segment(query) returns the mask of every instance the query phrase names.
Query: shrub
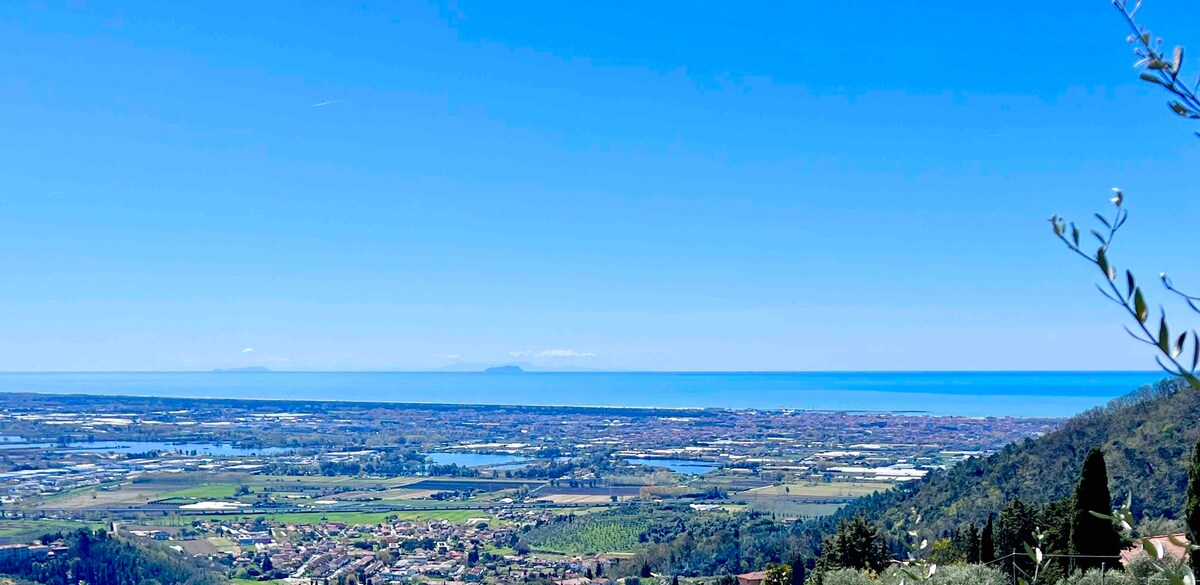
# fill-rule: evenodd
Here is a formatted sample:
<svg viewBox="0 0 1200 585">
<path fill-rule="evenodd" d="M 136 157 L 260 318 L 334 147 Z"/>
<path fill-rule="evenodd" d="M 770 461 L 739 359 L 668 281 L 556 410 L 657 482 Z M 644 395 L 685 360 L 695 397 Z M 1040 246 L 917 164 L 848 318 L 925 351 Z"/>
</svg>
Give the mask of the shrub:
<svg viewBox="0 0 1200 585">
<path fill-rule="evenodd" d="M 1110 570 L 1102 572 L 1100 569 L 1091 569 L 1084 573 L 1077 573 L 1069 577 L 1058 582 L 1061 585 L 1141 585 L 1146 582 L 1141 582 L 1131 574 L 1123 571 L 1116 571 Z"/>
<path fill-rule="evenodd" d="M 983 565 L 951 565 L 947 566 L 939 566 L 937 572 L 926 582 L 930 585 L 1007 585 L 1008 581 L 1005 575 L 997 569 Z M 900 585 L 903 578 L 905 583 L 913 583 L 912 578 L 904 579 L 905 575 L 895 567 L 887 570 L 884 574 L 881 585 Z"/>
<path fill-rule="evenodd" d="M 850 569 L 839 569 L 824 573 L 820 583 L 823 585 L 879 585 L 878 581 L 872 579 L 866 575 L 856 570 Z"/>
</svg>

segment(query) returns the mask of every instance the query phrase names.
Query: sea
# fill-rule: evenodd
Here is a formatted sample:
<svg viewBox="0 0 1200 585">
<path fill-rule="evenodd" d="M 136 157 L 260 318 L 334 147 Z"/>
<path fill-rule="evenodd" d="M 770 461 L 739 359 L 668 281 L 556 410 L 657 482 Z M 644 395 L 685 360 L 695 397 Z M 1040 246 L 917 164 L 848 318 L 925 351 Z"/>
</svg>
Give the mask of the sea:
<svg viewBox="0 0 1200 585">
<path fill-rule="evenodd" d="M 971 416 L 1067 417 L 1098 406 L 1164 377 L 1158 372 L 756 372 L 690 373 L 648 372 L 531 372 L 511 374 L 424 372 L 266 372 L 0 373 L 0 393 L 34 393 L 282 400 L 358 401 L 377 402 L 686 408 L 789 409 L 797 410 L 897 412 Z"/>
</svg>

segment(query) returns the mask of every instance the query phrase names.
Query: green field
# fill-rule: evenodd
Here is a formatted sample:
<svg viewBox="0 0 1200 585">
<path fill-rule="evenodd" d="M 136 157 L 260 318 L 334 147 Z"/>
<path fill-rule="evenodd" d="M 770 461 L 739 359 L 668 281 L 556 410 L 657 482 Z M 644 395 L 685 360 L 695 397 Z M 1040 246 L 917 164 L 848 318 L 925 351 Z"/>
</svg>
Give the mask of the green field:
<svg viewBox="0 0 1200 585">
<path fill-rule="evenodd" d="M 227 538 L 215 537 L 210 537 L 206 540 L 218 550 L 224 553 L 231 553 L 240 549 L 232 540 Z"/>
<path fill-rule="evenodd" d="M 753 511 L 776 515 L 778 519 L 821 517 L 831 515 L 845 505 L 838 503 L 803 503 L 791 501 L 784 499 L 775 500 L 762 500 L 751 503 L 748 508 Z"/>
<path fill-rule="evenodd" d="M 102 524 L 91 522 L 78 522 L 65 520 L 13 519 L 0 519 L 0 537 L 13 539 L 15 541 L 33 540 L 47 533 L 72 531 L 82 528 L 92 528 L 103 527 Z"/>
<path fill-rule="evenodd" d="M 755 488 L 742 493 L 748 495 L 789 497 L 854 497 L 871 494 L 877 491 L 888 489 L 891 485 L 882 483 L 856 482 L 833 482 L 831 483 L 792 483 Z"/>
<path fill-rule="evenodd" d="M 110 488 L 118 485 L 118 482 L 107 482 L 98 485 L 76 488 L 49 495 L 39 496 L 36 501 L 43 504 L 58 502 L 96 491 L 102 488 Z"/>
<path fill-rule="evenodd" d="M 232 499 L 239 484 L 223 483 L 210 483 L 177 490 L 164 492 L 158 495 L 161 499 L 180 498 L 185 499 L 208 500 L 221 500 Z"/>
</svg>

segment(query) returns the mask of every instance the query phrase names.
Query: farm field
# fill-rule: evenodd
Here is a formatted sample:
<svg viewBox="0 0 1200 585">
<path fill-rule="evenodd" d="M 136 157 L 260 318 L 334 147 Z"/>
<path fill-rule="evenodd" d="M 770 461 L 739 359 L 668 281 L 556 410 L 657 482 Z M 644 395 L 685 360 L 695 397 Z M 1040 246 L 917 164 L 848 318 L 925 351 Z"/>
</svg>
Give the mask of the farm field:
<svg viewBox="0 0 1200 585">
<path fill-rule="evenodd" d="M 81 510 L 91 508 L 117 506 L 141 505 L 160 498 L 160 494 L 166 489 L 178 489 L 182 484 L 157 485 L 152 483 L 122 483 L 124 484 L 103 487 L 96 486 L 73 490 L 68 493 L 44 497 L 38 500 L 38 506 Z"/>
<path fill-rule="evenodd" d="M 639 535 L 665 516 L 655 511 L 629 508 L 617 511 L 611 510 L 606 512 L 581 515 L 572 513 L 574 520 L 569 522 L 557 522 L 533 529 L 523 536 L 523 541 L 536 551 L 573 555 L 578 554 L 599 554 L 629 552 L 634 551 L 639 545 Z"/>
<path fill-rule="evenodd" d="M 18 542 L 35 539 L 47 533 L 62 531 L 64 532 L 84 528 L 96 528 L 104 525 L 92 522 L 80 522 L 65 520 L 39 519 L 0 519 L 0 539 Z"/>
<path fill-rule="evenodd" d="M 239 484 L 227 483 L 213 483 L 211 484 L 204 484 L 182 489 L 164 492 L 159 495 L 159 499 L 180 499 L 213 500 L 232 499 Z"/>
<path fill-rule="evenodd" d="M 195 539 L 191 540 L 183 540 L 178 543 L 188 554 L 197 555 L 197 554 L 208 555 L 220 552 L 219 549 L 206 539 Z"/>
<path fill-rule="evenodd" d="M 738 494 L 739 495 L 787 497 L 856 497 L 870 494 L 889 488 L 891 484 L 862 482 L 834 482 L 832 483 L 792 483 L 754 488 Z"/>
<path fill-rule="evenodd" d="M 212 537 L 206 539 L 215 549 L 223 553 L 231 553 L 235 554 L 240 552 L 240 547 L 231 540 L 226 538 Z"/>
<path fill-rule="evenodd" d="M 594 554 L 633 551 L 638 545 L 638 534 L 649 525 L 649 521 L 607 519 L 599 521 L 588 521 L 578 520 L 574 523 L 581 526 L 555 524 L 536 529 L 526 535 L 532 549 L 569 554 Z"/>
<path fill-rule="evenodd" d="M 840 503 L 817 503 L 797 502 L 783 499 L 756 501 L 747 507 L 753 511 L 771 514 L 778 518 L 785 519 L 808 518 L 821 517 L 831 515 L 837 511 L 845 505 Z"/>
<path fill-rule="evenodd" d="M 439 491 L 438 490 L 420 489 L 410 489 L 401 487 L 399 488 L 390 488 L 383 491 L 357 491 L 347 492 L 331 495 L 328 499 L 345 500 L 352 500 L 358 498 L 380 498 L 384 500 L 412 500 L 424 498 L 428 498 Z"/>
</svg>

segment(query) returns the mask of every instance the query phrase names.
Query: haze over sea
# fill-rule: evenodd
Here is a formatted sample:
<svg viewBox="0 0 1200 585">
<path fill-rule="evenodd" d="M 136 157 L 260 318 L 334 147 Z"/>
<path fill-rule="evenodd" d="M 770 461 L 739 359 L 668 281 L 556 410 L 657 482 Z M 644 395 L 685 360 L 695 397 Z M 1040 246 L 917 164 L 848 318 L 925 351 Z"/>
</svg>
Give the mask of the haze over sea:
<svg viewBox="0 0 1200 585">
<path fill-rule="evenodd" d="M 924 412 L 941 415 L 1045 417 L 1069 416 L 1105 403 L 1162 377 L 1159 372 L 811 372 L 789 373 L 544 372 L 515 374 L 416 372 L 320 372 L 106 373 L 0 373 L 0 392 L 213 398 L 492 404 L 654 407 L 699 407 Z"/>
</svg>

